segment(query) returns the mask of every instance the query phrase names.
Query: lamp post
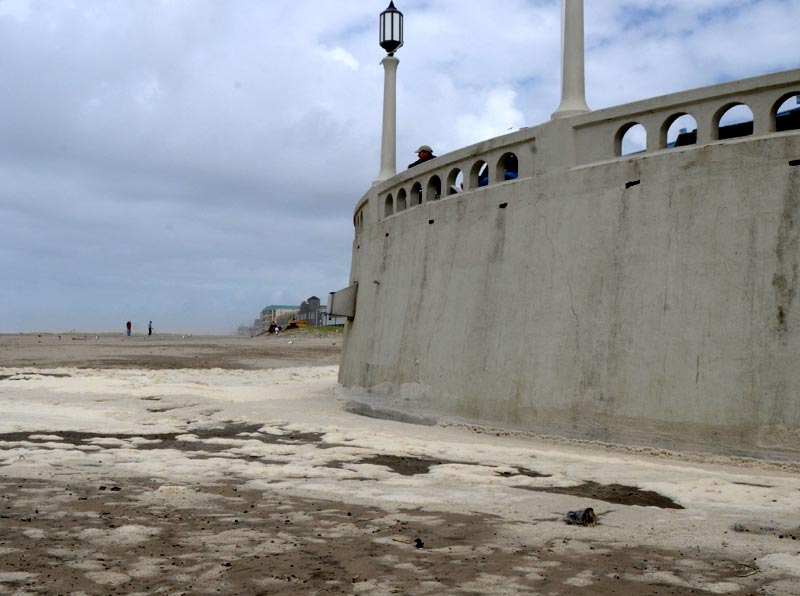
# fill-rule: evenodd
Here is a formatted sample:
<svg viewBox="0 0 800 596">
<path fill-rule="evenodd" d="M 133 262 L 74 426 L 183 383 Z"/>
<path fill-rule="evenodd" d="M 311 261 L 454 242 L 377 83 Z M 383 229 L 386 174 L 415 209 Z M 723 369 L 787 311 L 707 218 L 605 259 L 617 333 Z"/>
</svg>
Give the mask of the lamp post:
<svg viewBox="0 0 800 596">
<path fill-rule="evenodd" d="M 403 14 L 395 8 L 392 0 L 389 5 L 379 16 L 379 40 L 381 47 L 385 49 L 388 54 L 381 61 L 385 71 L 384 88 L 381 156 L 380 171 L 375 183 L 391 178 L 396 174 L 396 73 L 399 62 L 393 53 L 403 45 Z"/>
<path fill-rule="evenodd" d="M 591 111 L 586 102 L 585 97 L 584 50 L 584 7 L 583 0 L 562 0 L 562 96 L 561 103 L 556 111 L 552 114 L 552 118 L 563 118 Z"/>
</svg>

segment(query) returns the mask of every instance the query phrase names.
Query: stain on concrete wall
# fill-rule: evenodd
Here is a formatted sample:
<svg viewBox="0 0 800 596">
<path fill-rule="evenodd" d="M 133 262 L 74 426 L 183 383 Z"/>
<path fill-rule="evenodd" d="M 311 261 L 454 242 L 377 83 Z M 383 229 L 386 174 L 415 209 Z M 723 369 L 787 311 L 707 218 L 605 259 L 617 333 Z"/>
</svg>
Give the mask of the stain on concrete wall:
<svg viewBox="0 0 800 596">
<path fill-rule="evenodd" d="M 788 332 L 788 322 L 797 293 L 798 285 L 798 263 L 800 243 L 800 174 L 796 171 L 790 170 L 788 174 L 789 179 L 783 199 L 783 205 L 775 250 L 777 262 L 772 284 L 775 292 L 775 314 L 777 331 L 782 337 Z"/>
</svg>

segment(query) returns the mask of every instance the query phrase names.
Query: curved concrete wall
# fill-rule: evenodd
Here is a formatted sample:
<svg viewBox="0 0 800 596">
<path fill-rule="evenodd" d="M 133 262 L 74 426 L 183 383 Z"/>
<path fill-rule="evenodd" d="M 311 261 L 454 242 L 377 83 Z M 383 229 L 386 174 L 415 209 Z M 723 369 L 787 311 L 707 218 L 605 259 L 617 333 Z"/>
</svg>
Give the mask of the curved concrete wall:
<svg viewBox="0 0 800 596">
<path fill-rule="evenodd" d="M 800 164 L 800 132 L 772 133 L 583 164 L 588 150 L 574 144 L 575 134 L 587 135 L 587 115 L 466 148 L 427 168 L 428 173 L 484 155 L 499 155 L 510 145 L 519 157 L 521 178 L 463 192 L 387 216 L 386 196 L 425 172 L 407 172 L 372 189 L 357 206 L 352 278 L 359 285 L 355 318 L 348 325 L 340 376 L 341 384 L 376 389 L 373 399 L 412 386 L 417 397 L 404 405 L 532 431 L 630 443 L 772 456 L 800 451 Z M 593 114 L 600 127 L 613 133 L 615 127 L 601 112 Z M 623 123 L 627 114 L 611 114 Z"/>
</svg>

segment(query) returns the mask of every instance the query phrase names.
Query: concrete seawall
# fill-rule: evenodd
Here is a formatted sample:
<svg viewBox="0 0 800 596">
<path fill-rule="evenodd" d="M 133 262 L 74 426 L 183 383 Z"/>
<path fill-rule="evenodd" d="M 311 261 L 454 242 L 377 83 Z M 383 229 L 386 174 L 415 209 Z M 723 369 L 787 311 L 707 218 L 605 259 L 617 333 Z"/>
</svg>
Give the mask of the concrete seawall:
<svg viewBox="0 0 800 596">
<path fill-rule="evenodd" d="M 800 166 L 789 164 L 800 158 L 800 134 L 794 131 L 737 139 L 548 171 L 422 204 L 399 215 L 364 225 L 354 244 L 352 280 L 358 283 L 357 313 L 348 326 L 340 376 L 343 386 L 371 388 L 374 401 L 526 430 L 600 440 L 753 455 L 788 456 L 800 450 Z"/>
</svg>

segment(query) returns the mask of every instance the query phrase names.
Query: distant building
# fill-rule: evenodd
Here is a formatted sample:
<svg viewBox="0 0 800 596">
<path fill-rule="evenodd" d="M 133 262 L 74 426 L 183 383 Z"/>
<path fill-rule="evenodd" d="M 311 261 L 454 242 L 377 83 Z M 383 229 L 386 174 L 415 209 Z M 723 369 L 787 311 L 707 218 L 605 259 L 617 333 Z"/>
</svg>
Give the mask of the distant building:
<svg viewBox="0 0 800 596">
<path fill-rule="evenodd" d="M 261 310 L 260 320 L 262 333 L 269 328 L 270 322 L 275 322 L 281 326 L 286 326 L 288 322 L 296 319 L 300 307 L 289 305 L 270 305 Z"/>
<path fill-rule="evenodd" d="M 328 315 L 327 306 L 323 304 L 317 296 L 311 296 L 299 306 L 289 305 L 269 305 L 262 310 L 259 318 L 253 323 L 253 334 L 258 335 L 266 332 L 269 328 L 270 324 L 274 322 L 283 327 L 287 326 L 290 322 L 296 321 L 300 326 L 309 326 L 344 325 L 346 318 Z"/>
<path fill-rule="evenodd" d="M 319 298 L 315 296 L 311 296 L 300 305 L 297 318 L 298 321 L 304 321 L 309 326 L 320 326 L 326 324 L 326 306 L 321 304 Z"/>
<path fill-rule="evenodd" d="M 343 326 L 346 320 L 346 317 L 333 316 L 328 314 L 326 305 L 320 303 L 320 299 L 315 296 L 311 296 L 300 305 L 297 317 L 298 322 L 304 322 L 308 326 L 319 326 L 338 325 Z"/>
<path fill-rule="evenodd" d="M 344 326 L 347 320 L 347 318 L 343 316 L 333 315 L 329 315 L 326 311 L 323 315 L 324 321 L 321 325 L 334 326 Z"/>
</svg>

